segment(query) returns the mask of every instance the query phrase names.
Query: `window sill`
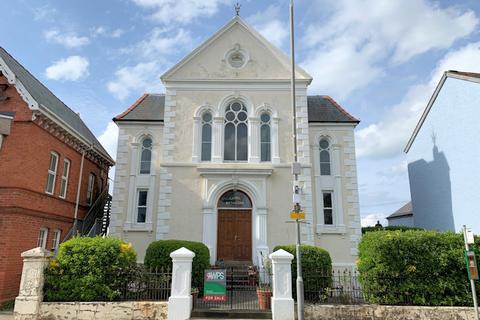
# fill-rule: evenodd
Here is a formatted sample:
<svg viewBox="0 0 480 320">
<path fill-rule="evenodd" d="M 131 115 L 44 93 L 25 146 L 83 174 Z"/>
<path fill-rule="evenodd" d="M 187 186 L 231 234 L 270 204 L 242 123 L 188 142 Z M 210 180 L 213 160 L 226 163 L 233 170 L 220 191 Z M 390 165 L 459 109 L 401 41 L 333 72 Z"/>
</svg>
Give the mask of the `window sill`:
<svg viewBox="0 0 480 320">
<path fill-rule="evenodd" d="M 344 225 L 329 225 L 317 224 L 317 233 L 320 234 L 342 234 L 342 235 L 346 233 L 346 226 Z"/>
<path fill-rule="evenodd" d="M 124 223 L 123 230 L 125 231 L 134 232 L 138 231 L 139 232 L 152 232 L 153 228 L 153 224 L 151 223 L 130 223 L 126 222 L 128 223 Z"/>
</svg>

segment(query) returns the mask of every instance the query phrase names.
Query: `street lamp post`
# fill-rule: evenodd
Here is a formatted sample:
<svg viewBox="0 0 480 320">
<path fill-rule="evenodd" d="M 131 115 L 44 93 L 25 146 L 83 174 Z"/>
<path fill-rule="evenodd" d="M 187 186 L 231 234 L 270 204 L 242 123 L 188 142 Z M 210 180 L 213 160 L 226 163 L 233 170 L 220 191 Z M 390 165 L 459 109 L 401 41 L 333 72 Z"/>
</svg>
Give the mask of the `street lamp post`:
<svg viewBox="0 0 480 320">
<path fill-rule="evenodd" d="M 292 165 L 292 173 L 294 176 L 294 192 L 293 196 L 294 208 L 294 212 L 299 213 L 301 212 L 300 199 L 300 189 L 298 183 L 298 176 L 301 172 L 301 167 L 298 161 L 297 132 L 296 117 L 296 98 L 295 75 L 294 32 L 294 5 L 293 0 L 290 0 L 290 34 L 291 56 L 291 92 L 292 114 L 293 119 L 292 123 L 293 139 L 293 151 L 294 161 Z M 304 287 L 302 275 L 301 250 L 301 237 L 300 218 L 297 214 L 295 221 L 296 221 L 296 249 L 297 271 L 296 285 L 297 305 L 297 316 L 298 320 L 304 320 Z"/>
</svg>

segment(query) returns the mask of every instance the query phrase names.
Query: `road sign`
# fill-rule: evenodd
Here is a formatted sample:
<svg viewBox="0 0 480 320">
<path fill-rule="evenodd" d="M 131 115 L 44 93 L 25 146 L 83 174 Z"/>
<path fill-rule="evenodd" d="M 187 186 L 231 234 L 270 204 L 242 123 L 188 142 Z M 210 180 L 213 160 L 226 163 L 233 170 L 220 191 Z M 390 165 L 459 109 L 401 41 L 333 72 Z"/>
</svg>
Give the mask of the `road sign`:
<svg viewBox="0 0 480 320">
<path fill-rule="evenodd" d="M 470 228 L 466 228 L 465 237 L 466 237 L 465 241 L 466 239 L 467 244 L 474 244 L 474 235 L 471 229 Z"/>
<path fill-rule="evenodd" d="M 468 271 L 469 279 L 472 280 L 477 280 L 479 279 L 479 275 L 477 267 L 477 264 L 474 252 L 472 251 L 466 251 L 465 249 L 465 259 Z"/>
<path fill-rule="evenodd" d="M 290 214 L 290 218 L 294 220 L 301 220 L 305 219 L 305 212 L 301 211 L 297 212 L 296 211 L 292 211 Z"/>
<path fill-rule="evenodd" d="M 204 279 L 204 301 L 226 301 L 226 282 L 227 274 L 226 269 L 211 269 L 205 270 Z"/>
</svg>

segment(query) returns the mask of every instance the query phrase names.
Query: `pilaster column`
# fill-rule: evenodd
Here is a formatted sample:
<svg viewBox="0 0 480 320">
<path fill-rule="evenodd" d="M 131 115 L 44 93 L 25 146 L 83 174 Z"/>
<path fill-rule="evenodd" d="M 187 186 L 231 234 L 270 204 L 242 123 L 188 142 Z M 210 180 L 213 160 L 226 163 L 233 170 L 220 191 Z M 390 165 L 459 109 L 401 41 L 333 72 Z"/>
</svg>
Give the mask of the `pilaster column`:
<svg viewBox="0 0 480 320">
<path fill-rule="evenodd" d="M 39 314 L 40 304 L 43 300 L 44 271 L 48 264 L 53 253 L 40 247 L 38 247 L 24 252 L 20 255 L 23 259 L 23 267 L 20 286 L 19 294 L 15 300 L 14 315 L 15 319 L 38 319 Z"/>
<path fill-rule="evenodd" d="M 340 225 L 344 225 L 344 217 L 342 195 L 341 167 L 340 162 L 341 162 L 340 153 L 340 145 L 333 145 L 333 165 L 334 173 L 333 171 L 334 177 L 334 195 L 335 199 L 334 208 L 335 219 L 334 223 L 338 226 Z"/>
<path fill-rule="evenodd" d="M 271 123 L 271 154 L 272 152 L 271 157 L 272 163 L 276 164 L 280 163 L 279 148 L 279 142 L 278 135 L 279 135 L 278 131 L 279 119 L 278 117 L 273 117 Z"/>
<path fill-rule="evenodd" d="M 272 313 L 272 320 L 288 320 L 295 319 L 294 310 L 294 301 L 292 297 L 292 286 L 291 263 L 294 257 L 293 255 L 280 248 L 269 256 L 272 261 L 273 296 L 271 301 Z"/>
<path fill-rule="evenodd" d="M 249 150 L 249 162 L 252 163 L 259 163 L 260 161 L 260 137 L 259 132 L 260 130 L 259 125 L 260 127 L 260 122 L 258 118 L 256 117 L 249 117 L 248 121 L 249 131 L 249 140 L 248 138 L 249 144 L 248 142 Z"/>
<path fill-rule="evenodd" d="M 195 253 L 183 247 L 169 254 L 173 262 L 172 272 L 171 295 L 168 301 L 168 320 L 181 320 L 190 319 L 192 307 L 191 282 L 192 274 L 192 263 Z"/>
<path fill-rule="evenodd" d="M 193 137 L 192 158 L 192 162 L 196 163 L 200 162 L 201 156 L 201 118 L 199 117 L 194 117 Z"/>
<path fill-rule="evenodd" d="M 223 117 L 218 117 L 218 116 L 213 118 L 213 137 L 212 141 L 213 149 L 212 162 L 220 163 L 223 162 L 223 125 L 224 121 Z"/>
<path fill-rule="evenodd" d="M 215 264 L 216 256 L 216 250 L 215 241 L 217 234 L 216 228 L 216 224 L 214 220 L 214 208 L 203 208 L 203 243 L 208 247 L 210 254 L 210 262 L 212 265 Z"/>
</svg>

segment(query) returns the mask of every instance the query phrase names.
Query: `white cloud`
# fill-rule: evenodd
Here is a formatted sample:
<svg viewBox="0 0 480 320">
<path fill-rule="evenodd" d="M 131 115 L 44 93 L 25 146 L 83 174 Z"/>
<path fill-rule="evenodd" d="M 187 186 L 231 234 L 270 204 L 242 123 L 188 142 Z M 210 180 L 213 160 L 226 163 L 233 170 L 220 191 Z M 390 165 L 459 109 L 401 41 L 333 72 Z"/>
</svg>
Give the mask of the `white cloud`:
<svg viewBox="0 0 480 320">
<path fill-rule="evenodd" d="M 124 33 L 124 30 L 119 28 L 112 30 L 102 26 L 97 27 L 93 28 L 91 30 L 92 37 L 102 37 L 113 38 L 117 38 L 121 37 Z"/>
<path fill-rule="evenodd" d="M 190 23 L 198 18 L 207 18 L 212 16 L 217 13 L 221 4 L 229 4 L 232 2 L 228 0 L 131 0 L 136 4 L 146 9 L 154 10 L 153 11 L 151 18 L 160 23 L 165 24 L 175 23 L 186 24 Z"/>
<path fill-rule="evenodd" d="M 52 21 L 57 12 L 58 11 L 54 8 L 53 8 L 48 5 L 45 5 L 40 7 L 34 8 L 32 8 L 34 19 L 34 20 L 41 21 Z"/>
<path fill-rule="evenodd" d="M 102 145 L 107 151 L 113 159 L 116 159 L 117 151 L 118 131 L 119 133 L 118 126 L 113 122 L 109 122 L 105 130 L 104 131 L 98 138 L 99 141 Z"/>
<path fill-rule="evenodd" d="M 465 37 L 473 32 L 478 23 L 478 19 L 472 11 L 462 11 L 452 6 L 443 8 L 424 0 L 412 0 L 408 1 L 394 0 L 380 2 L 376 0 L 353 1 L 345 0 L 334 1 L 330 1 L 334 9 L 327 21 L 320 19 L 308 27 L 303 40 L 306 45 L 308 54 L 303 64 L 315 77 L 311 89 L 330 93 L 339 98 L 345 98 L 353 91 L 365 86 L 383 74 L 382 65 L 403 63 L 418 55 L 434 49 L 445 49 L 450 47 L 455 40 Z M 318 5 L 325 5 L 318 1 Z"/>
<path fill-rule="evenodd" d="M 138 43 L 135 48 L 139 54 L 146 58 L 154 59 L 158 61 L 159 56 L 165 56 L 191 46 L 193 41 L 190 32 L 183 29 L 184 28 L 179 28 L 174 31 L 172 28 L 161 28 L 155 27 L 146 39 Z"/>
<path fill-rule="evenodd" d="M 452 51 L 448 53 L 440 60 L 428 81 L 410 87 L 407 93 L 399 104 L 393 106 L 380 122 L 371 124 L 365 128 L 356 131 L 357 157 L 391 157 L 400 154 L 403 150 L 422 112 L 425 108 L 430 98 L 444 71 L 451 70 L 456 70 L 476 72 L 480 72 L 480 42 L 469 44 L 457 50 Z"/>
<path fill-rule="evenodd" d="M 90 43 L 90 38 L 83 36 L 79 36 L 74 33 L 62 33 L 57 30 L 49 30 L 44 33 L 45 38 L 49 41 L 55 43 L 60 44 L 68 48 L 76 48 L 84 46 Z"/>
<path fill-rule="evenodd" d="M 70 56 L 66 58 L 59 60 L 55 62 L 45 70 L 45 74 L 48 79 L 58 80 L 62 80 L 77 81 L 83 79 L 89 75 L 88 66 L 89 68 L 89 62 L 87 58 L 79 56 Z"/>
<path fill-rule="evenodd" d="M 155 62 L 149 62 L 147 63 L 139 63 L 134 66 L 129 66 L 118 69 L 115 73 L 116 78 L 113 80 L 107 83 L 107 88 L 117 99 L 122 100 L 129 96 L 133 91 L 143 92 L 150 91 L 157 92 L 161 90 L 161 85 L 159 77 L 161 71 L 159 65 Z"/>
<path fill-rule="evenodd" d="M 362 227 L 375 226 L 377 222 L 381 222 L 379 223 L 383 225 L 381 226 L 387 226 L 388 224 L 385 214 L 378 214 L 372 213 L 361 217 L 361 225 Z"/>
<path fill-rule="evenodd" d="M 247 19 L 257 31 L 276 46 L 281 47 L 289 35 L 289 27 L 288 23 L 280 19 L 280 7 L 272 5 L 265 10 L 259 12 L 253 15 Z"/>
</svg>

